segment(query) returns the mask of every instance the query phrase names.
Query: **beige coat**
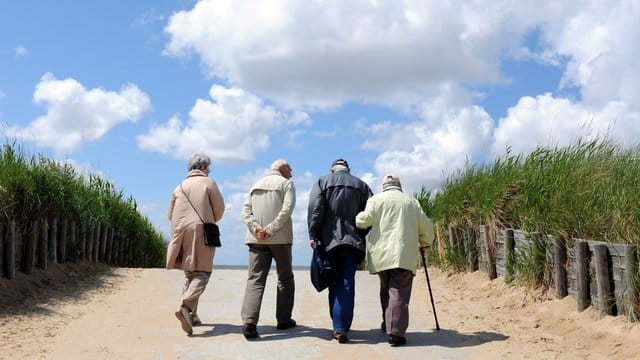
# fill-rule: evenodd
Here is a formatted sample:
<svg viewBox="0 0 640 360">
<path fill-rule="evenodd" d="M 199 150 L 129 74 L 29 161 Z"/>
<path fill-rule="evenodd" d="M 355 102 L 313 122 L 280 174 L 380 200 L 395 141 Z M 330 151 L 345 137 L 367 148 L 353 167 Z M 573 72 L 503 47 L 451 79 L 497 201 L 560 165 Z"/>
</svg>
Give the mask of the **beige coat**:
<svg viewBox="0 0 640 360">
<path fill-rule="evenodd" d="M 285 178 L 278 171 L 272 170 L 268 175 L 261 179 L 252 187 L 248 196 L 243 206 L 241 215 L 248 228 L 245 243 L 249 244 L 254 243 L 258 243 L 267 245 L 282 244 L 291 244 L 293 237 L 291 216 L 296 202 L 296 192 L 292 181 Z M 271 236 L 264 240 L 258 240 L 255 233 L 258 227 L 264 227 Z"/>
<path fill-rule="evenodd" d="M 182 191 L 179 184 L 174 190 L 169 204 L 168 214 L 172 229 L 171 239 L 167 248 L 167 259 L 166 268 L 171 269 L 181 269 L 187 271 L 201 271 L 212 272 L 215 247 L 206 246 L 204 242 L 203 223 L 185 197 L 187 194 L 191 202 L 204 222 L 216 222 L 222 218 L 225 208 L 223 198 L 215 181 L 211 179 L 203 172 L 199 170 L 192 170 L 188 174 L 186 179 L 182 183 Z"/>
</svg>

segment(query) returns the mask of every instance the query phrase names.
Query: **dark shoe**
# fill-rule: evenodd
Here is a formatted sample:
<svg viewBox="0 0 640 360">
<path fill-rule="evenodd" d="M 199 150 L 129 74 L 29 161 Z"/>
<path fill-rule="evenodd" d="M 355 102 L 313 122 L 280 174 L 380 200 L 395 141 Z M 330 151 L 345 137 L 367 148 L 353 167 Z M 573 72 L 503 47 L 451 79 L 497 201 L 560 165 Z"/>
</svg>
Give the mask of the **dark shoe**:
<svg viewBox="0 0 640 360">
<path fill-rule="evenodd" d="M 391 335 L 389 338 L 388 343 L 393 347 L 394 347 L 406 344 L 406 338 L 401 336 Z"/>
<path fill-rule="evenodd" d="M 246 339 L 250 339 L 257 338 L 258 336 L 257 328 L 255 324 L 244 323 L 243 328 L 243 334 Z"/>
<path fill-rule="evenodd" d="M 278 323 L 276 327 L 277 327 L 278 330 L 284 330 L 295 327 L 297 324 L 295 320 L 293 319 L 291 319 L 286 322 L 282 323 Z"/>
<path fill-rule="evenodd" d="M 346 333 L 338 332 L 334 332 L 333 335 L 333 339 L 336 339 L 341 344 L 347 343 L 348 342 L 348 338 Z"/>
</svg>

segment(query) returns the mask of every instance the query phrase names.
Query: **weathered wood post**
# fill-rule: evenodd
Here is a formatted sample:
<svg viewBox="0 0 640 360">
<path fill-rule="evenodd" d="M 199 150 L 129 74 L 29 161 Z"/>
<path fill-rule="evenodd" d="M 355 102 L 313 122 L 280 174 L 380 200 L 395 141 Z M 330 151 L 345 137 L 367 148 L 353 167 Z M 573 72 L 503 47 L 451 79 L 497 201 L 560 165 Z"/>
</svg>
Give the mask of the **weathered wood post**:
<svg viewBox="0 0 640 360">
<path fill-rule="evenodd" d="M 40 228 L 37 245 L 37 266 L 42 269 L 47 269 L 48 265 L 48 245 L 49 225 L 47 219 L 41 219 L 39 222 Z"/>
<path fill-rule="evenodd" d="M 58 262 L 58 218 L 53 216 L 49 229 L 48 242 L 49 246 L 48 253 L 48 259 L 56 263 Z"/>
<path fill-rule="evenodd" d="M 67 247 L 69 243 L 67 238 L 69 234 L 68 233 L 69 220 L 66 218 L 62 218 L 60 224 L 60 235 L 57 254 L 57 260 L 59 263 L 63 263 L 66 261 Z"/>
<path fill-rule="evenodd" d="M 113 236 L 114 232 L 113 228 L 110 227 L 108 230 L 107 242 L 106 253 L 106 260 L 107 264 L 111 264 L 112 262 L 113 256 Z"/>
<path fill-rule="evenodd" d="M 576 262 L 576 279 L 577 301 L 577 308 L 578 312 L 581 312 L 587 308 L 590 304 L 590 287 L 589 282 L 590 278 L 588 260 L 589 262 L 589 252 L 588 245 L 585 241 L 579 240 L 575 240 L 574 247 Z"/>
<path fill-rule="evenodd" d="M 568 280 L 566 267 L 567 259 L 567 252 L 565 240 L 563 237 L 556 237 L 553 239 L 554 253 L 554 281 L 556 289 L 556 298 L 565 298 L 568 294 Z"/>
<path fill-rule="evenodd" d="M 85 260 L 86 244 L 85 239 L 85 235 L 87 226 L 85 221 L 81 221 L 80 224 L 80 230 L 77 238 L 79 243 L 80 256 L 80 260 Z"/>
<path fill-rule="evenodd" d="M 92 261 L 93 259 L 93 246 L 96 223 L 92 221 L 88 223 L 87 230 L 87 236 L 86 234 L 87 239 L 86 258 L 87 261 Z"/>
<path fill-rule="evenodd" d="M 6 230 L 5 229 L 4 223 L 0 221 L 0 278 L 5 276 L 4 254 Z"/>
<path fill-rule="evenodd" d="M 100 250 L 99 257 L 101 261 L 106 263 L 106 254 L 108 229 L 107 227 L 103 225 L 101 231 L 100 246 Z"/>
<path fill-rule="evenodd" d="M 454 227 L 449 227 L 448 230 L 449 247 L 451 252 L 456 255 L 456 259 L 458 255 L 459 257 L 458 244 L 458 238 Z"/>
<path fill-rule="evenodd" d="M 507 281 L 513 281 L 515 278 L 514 268 L 515 260 L 515 244 L 514 229 L 506 229 L 505 232 L 505 277 Z"/>
<path fill-rule="evenodd" d="M 608 250 L 606 245 L 597 244 L 593 246 L 596 274 L 596 278 L 599 300 L 599 310 L 609 315 L 614 315 L 615 311 L 615 298 L 613 294 L 613 287 L 611 282 L 609 269 Z"/>
<path fill-rule="evenodd" d="M 35 261 L 37 242 L 39 222 L 38 220 L 32 220 L 30 223 L 29 230 L 25 245 L 23 251 L 23 270 L 27 275 L 32 273 Z"/>
<path fill-rule="evenodd" d="M 98 262 L 98 256 L 100 247 L 100 243 L 101 223 L 97 220 L 94 225 L 93 248 L 92 261 L 94 262 Z"/>
<path fill-rule="evenodd" d="M 487 269 L 489 277 L 492 280 L 497 278 L 497 273 L 495 252 L 496 248 L 496 234 L 493 228 L 488 225 L 484 225 L 486 244 L 487 242 Z"/>
<path fill-rule="evenodd" d="M 4 250 L 4 270 L 5 276 L 9 279 L 15 278 L 16 270 L 16 255 L 15 251 L 16 237 L 16 224 L 14 220 L 10 220 L 8 224 L 7 233 Z"/>
<path fill-rule="evenodd" d="M 72 258 L 73 260 L 77 260 L 79 257 L 79 244 L 77 230 L 76 222 L 72 220 L 71 222 L 70 220 L 70 232 L 69 241 L 70 245 L 68 248 L 69 252 L 68 253 L 68 257 Z"/>
<path fill-rule="evenodd" d="M 467 256 L 467 267 L 468 271 L 473 272 L 478 270 L 478 252 L 476 242 L 475 233 L 472 227 L 467 227 L 466 230 L 465 248 Z"/>
<path fill-rule="evenodd" d="M 438 252 L 439 258 L 441 262 L 444 260 L 445 253 L 445 249 L 443 237 L 441 228 L 440 223 L 436 223 L 435 225 L 436 229 L 437 243 L 438 247 Z"/>
<path fill-rule="evenodd" d="M 624 293 L 624 297 L 626 305 L 626 314 L 629 320 L 633 321 L 637 320 L 637 314 L 636 310 L 638 305 L 638 281 L 636 275 L 638 271 L 638 264 L 637 245 L 627 245 L 625 248 L 626 267 L 625 278 L 627 284 L 627 288 Z"/>
</svg>

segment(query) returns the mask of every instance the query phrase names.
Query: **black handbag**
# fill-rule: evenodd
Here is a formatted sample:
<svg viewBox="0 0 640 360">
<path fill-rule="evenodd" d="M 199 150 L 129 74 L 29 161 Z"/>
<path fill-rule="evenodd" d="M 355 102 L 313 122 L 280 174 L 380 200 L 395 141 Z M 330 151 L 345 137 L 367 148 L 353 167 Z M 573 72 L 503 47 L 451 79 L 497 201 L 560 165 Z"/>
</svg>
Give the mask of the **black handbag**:
<svg viewBox="0 0 640 360">
<path fill-rule="evenodd" d="M 312 256 L 310 268 L 310 276 L 312 284 L 317 291 L 320 292 L 328 287 L 334 270 L 332 264 L 321 243 L 318 241 L 315 245 Z"/>
<path fill-rule="evenodd" d="M 204 244 L 208 246 L 221 247 L 220 234 L 219 228 L 217 224 L 213 223 L 205 223 L 204 221 L 197 211 L 182 187 L 182 184 L 180 184 L 181 189 L 187 200 L 198 216 L 203 224 L 204 228 Z"/>
</svg>

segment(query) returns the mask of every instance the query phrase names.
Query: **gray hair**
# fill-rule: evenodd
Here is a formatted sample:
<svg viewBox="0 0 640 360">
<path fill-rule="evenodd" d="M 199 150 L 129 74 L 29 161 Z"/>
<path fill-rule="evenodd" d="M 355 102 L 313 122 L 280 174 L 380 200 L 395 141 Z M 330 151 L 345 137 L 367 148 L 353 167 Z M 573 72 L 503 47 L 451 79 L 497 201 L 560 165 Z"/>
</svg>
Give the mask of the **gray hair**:
<svg viewBox="0 0 640 360">
<path fill-rule="evenodd" d="M 199 169 L 202 167 L 207 166 L 211 164 L 211 160 L 210 159 L 207 155 L 203 154 L 196 154 L 192 155 L 188 162 L 188 169 L 189 171 L 197 169 Z"/>
<path fill-rule="evenodd" d="M 279 170 L 281 166 L 288 165 L 289 165 L 288 161 L 282 158 L 279 158 L 272 163 L 270 169 L 273 170 Z"/>
</svg>

